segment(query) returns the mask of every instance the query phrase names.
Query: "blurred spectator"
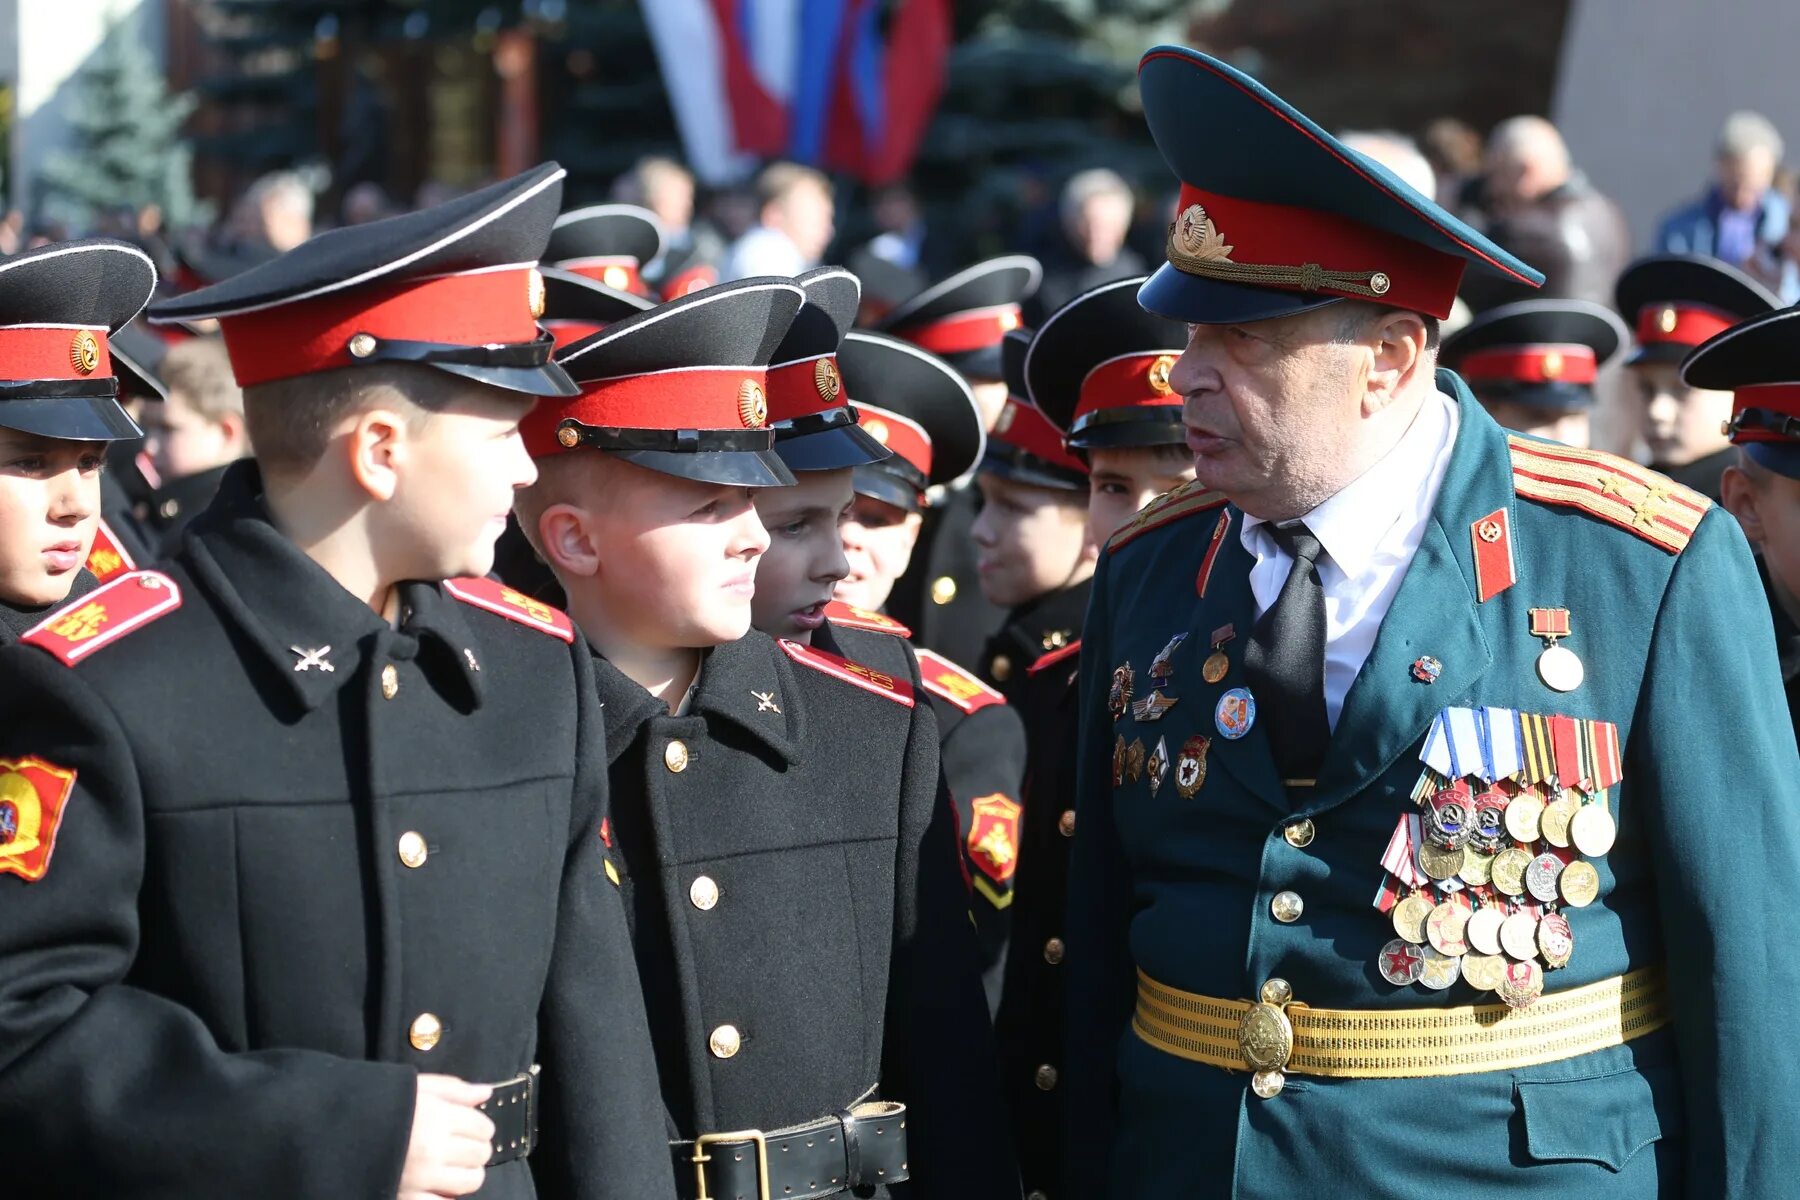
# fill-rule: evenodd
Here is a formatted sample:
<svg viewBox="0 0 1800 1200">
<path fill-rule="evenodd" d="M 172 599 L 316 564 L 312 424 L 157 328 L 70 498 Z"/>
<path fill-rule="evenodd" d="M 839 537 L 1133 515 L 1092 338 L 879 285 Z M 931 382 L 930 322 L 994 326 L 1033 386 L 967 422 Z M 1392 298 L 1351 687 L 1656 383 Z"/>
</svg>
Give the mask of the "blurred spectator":
<svg viewBox="0 0 1800 1200">
<path fill-rule="evenodd" d="M 834 233 L 834 202 L 832 186 L 826 176 L 811 168 L 789 163 L 777 163 L 765 168 L 756 181 L 757 224 L 731 245 L 721 271 L 721 279 L 730 280 L 766 275 L 793 276 L 819 265 Z"/>
<path fill-rule="evenodd" d="M 1101 284 L 1147 272 L 1145 261 L 1125 245 L 1135 210 L 1135 196 L 1126 181 L 1110 169 L 1096 168 L 1076 173 L 1063 187 L 1059 205 L 1062 240 L 1045 255 L 1043 284 L 1026 305 L 1026 319 L 1034 327 L 1073 298 Z"/>
<path fill-rule="evenodd" d="M 1787 304 L 1800 300 L 1800 269 L 1782 244 L 1789 234 L 1792 212 L 1790 201 L 1773 186 L 1784 151 L 1783 139 L 1773 123 L 1757 112 L 1739 111 L 1727 117 L 1715 143 L 1714 182 L 1703 196 L 1667 215 L 1659 228 L 1654 247 L 1656 251 L 1707 255 L 1746 271 L 1776 291 Z"/>
<path fill-rule="evenodd" d="M 1379 163 L 1424 197 L 1435 197 L 1439 191 L 1439 184 L 1434 167 L 1411 138 L 1394 131 L 1347 131 L 1339 135 L 1340 142 Z M 1459 296 L 1454 303 L 1450 316 L 1442 322 L 1442 332 L 1447 335 L 1467 324 L 1471 316 L 1468 306 Z"/>
<path fill-rule="evenodd" d="M 714 229 L 695 221 L 695 180 L 683 165 L 667 157 L 649 156 L 642 159 L 614 185 L 614 199 L 651 210 L 664 229 L 664 248 L 660 257 L 642 268 L 646 278 L 659 289 L 672 279 L 700 267 L 716 268 L 725 258 L 726 243 Z"/>
<path fill-rule="evenodd" d="M 302 177 L 294 172 L 281 171 L 266 174 L 255 181 L 233 209 L 229 231 L 233 240 L 242 245 L 266 248 L 274 253 L 284 253 L 309 240 L 313 233 L 314 195 Z"/>
<path fill-rule="evenodd" d="M 185 525 L 210 503 L 228 466 L 250 453 L 241 395 L 222 339 L 215 336 L 185 338 L 169 348 L 158 369 L 169 394 L 165 402 L 143 406 L 144 449 L 157 473 L 159 484 L 146 503 L 142 524 L 162 553 L 171 553 Z"/>
<path fill-rule="evenodd" d="M 354 185 L 346 192 L 340 206 L 341 224 L 348 226 L 367 223 L 394 215 L 396 210 L 391 198 L 382 186 L 372 181 L 365 181 Z"/>
<path fill-rule="evenodd" d="M 847 255 L 846 266 L 862 280 L 864 312 L 874 318 L 901 300 L 920 292 L 931 283 L 931 271 L 924 261 L 926 228 L 919 202 L 909 186 L 895 183 L 877 190 L 870 199 L 877 234 Z"/>
<path fill-rule="evenodd" d="M 1437 184 L 1436 198 L 1439 204 L 1454 212 L 1466 206 L 1468 189 L 1479 181 L 1482 169 L 1483 148 L 1480 135 L 1466 122 L 1450 117 L 1441 117 L 1427 124 L 1421 140 L 1421 151 L 1434 172 Z"/>
<path fill-rule="evenodd" d="M 1482 187 L 1488 214 L 1488 233 L 1496 242 L 1546 274 L 1541 290 L 1498 278 L 1468 277 L 1463 294 L 1475 311 L 1530 297 L 1579 299 L 1609 305 L 1615 280 L 1632 256 L 1627 220 L 1617 205 L 1593 187 L 1572 164 L 1568 147 L 1554 125 L 1539 116 L 1519 116 L 1500 123 L 1490 134 L 1485 157 Z"/>
</svg>

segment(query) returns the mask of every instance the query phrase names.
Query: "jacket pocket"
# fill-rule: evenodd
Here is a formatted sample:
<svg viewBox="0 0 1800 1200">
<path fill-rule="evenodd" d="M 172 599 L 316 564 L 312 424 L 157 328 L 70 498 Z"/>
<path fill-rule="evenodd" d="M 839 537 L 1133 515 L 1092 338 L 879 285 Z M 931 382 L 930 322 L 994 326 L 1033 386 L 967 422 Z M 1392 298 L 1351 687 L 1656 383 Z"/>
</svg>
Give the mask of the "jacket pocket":
<svg viewBox="0 0 1800 1200">
<path fill-rule="evenodd" d="M 1539 1162 L 1574 1161 L 1596 1163 L 1618 1173 L 1641 1148 L 1662 1138 L 1666 1131 L 1656 1098 L 1676 1086 L 1670 1069 L 1661 1065 L 1583 1078 L 1516 1082 L 1516 1093 L 1525 1126 L 1527 1152 Z M 1671 1123 L 1669 1134 L 1678 1132 Z"/>
</svg>

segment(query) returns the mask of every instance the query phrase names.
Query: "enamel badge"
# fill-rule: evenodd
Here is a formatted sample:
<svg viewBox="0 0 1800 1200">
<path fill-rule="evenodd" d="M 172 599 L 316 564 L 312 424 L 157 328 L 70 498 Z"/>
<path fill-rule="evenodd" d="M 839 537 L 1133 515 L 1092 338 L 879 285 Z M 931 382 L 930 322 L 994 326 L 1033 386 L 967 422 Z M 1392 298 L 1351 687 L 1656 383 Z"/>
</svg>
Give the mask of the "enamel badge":
<svg viewBox="0 0 1800 1200">
<path fill-rule="evenodd" d="M 1247 734 L 1254 723 L 1256 710 L 1254 697 L 1247 688 L 1233 688 L 1221 696 L 1216 707 L 1215 721 L 1219 734 L 1229 740 L 1239 740 Z"/>
<path fill-rule="evenodd" d="M 1175 768 L 1175 781 L 1178 794 L 1184 799 L 1191 799 L 1198 793 L 1205 781 L 1207 769 L 1206 759 L 1212 739 L 1202 735 L 1195 735 L 1188 738 L 1181 747 Z"/>
</svg>

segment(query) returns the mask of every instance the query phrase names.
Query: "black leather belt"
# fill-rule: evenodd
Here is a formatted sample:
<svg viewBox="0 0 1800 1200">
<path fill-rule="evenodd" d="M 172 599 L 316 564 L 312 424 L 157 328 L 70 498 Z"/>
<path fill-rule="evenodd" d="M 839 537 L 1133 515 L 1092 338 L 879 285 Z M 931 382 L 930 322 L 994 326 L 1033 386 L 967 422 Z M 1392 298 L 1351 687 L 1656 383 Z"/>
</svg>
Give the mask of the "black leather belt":
<svg viewBox="0 0 1800 1200">
<path fill-rule="evenodd" d="M 707 1134 L 694 1141 L 671 1143 L 680 1193 L 685 1200 L 814 1200 L 854 1190 L 908 1180 L 906 1108 L 900 1103 L 873 1101 L 794 1128 L 767 1133 L 757 1130 Z"/>
<path fill-rule="evenodd" d="M 511 1079 L 494 1085 L 490 1098 L 477 1107 L 496 1125 L 491 1155 L 486 1165 L 492 1167 L 529 1156 L 535 1146 L 538 1132 L 538 1099 L 535 1088 L 540 1067 L 533 1065 L 530 1069 Z"/>
</svg>

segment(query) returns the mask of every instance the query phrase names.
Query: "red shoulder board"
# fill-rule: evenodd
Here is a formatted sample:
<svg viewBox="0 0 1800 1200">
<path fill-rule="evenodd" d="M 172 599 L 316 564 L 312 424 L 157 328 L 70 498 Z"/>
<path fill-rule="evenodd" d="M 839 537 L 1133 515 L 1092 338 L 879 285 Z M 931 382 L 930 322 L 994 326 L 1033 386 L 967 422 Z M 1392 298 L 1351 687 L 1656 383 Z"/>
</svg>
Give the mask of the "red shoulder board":
<svg viewBox="0 0 1800 1200">
<path fill-rule="evenodd" d="M 778 639 L 778 645 L 793 661 L 910 708 L 915 706 L 915 697 L 910 681 L 892 676 L 830 653 L 784 639 Z"/>
<path fill-rule="evenodd" d="M 834 625 L 872 632 L 888 634 L 905 639 L 912 637 L 912 630 L 902 623 L 884 614 L 832 600 L 826 605 L 825 616 Z"/>
<path fill-rule="evenodd" d="M 932 651 L 920 648 L 915 651 L 920 666 L 922 684 L 929 691 L 965 712 L 970 714 L 992 705 L 1003 705 L 1007 702 L 1003 695 L 956 664 Z"/>
<path fill-rule="evenodd" d="M 137 566 L 103 519 L 97 522 L 96 534 L 85 565 L 87 570 L 102 583 L 109 582 L 125 572 L 133 570 Z"/>
<path fill-rule="evenodd" d="M 573 621 L 559 609 L 525 595 L 497 581 L 483 577 L 465 577 L 442 581 L 445 591 L 457 599 L 570 643 L 574 641 Z"/>
<path fill-rule="evenodd" d="M 1703 495 L 1628 460 L 1613 455 L 1509 435 L 1516 494 L 1548 504 L 1573 507 L 1634 534 L 1674 555 L 1681 553 L 1713 502 Z"/>
<path fill-rule="evenodd" d="M 1034 676 L 1045 670 L 1071 658 L 1078 653 L 1081 645 L 1079 638 L 1064 646 L 1043 655 L 1028 668 L 1028 675 Z"/>
<path fill-rule="evenodd" d="M 13 873 L 32 883 L 43 878 L 47 873 L 62 815 L 76 779 L 76 772 L 33 756 L 14 760 L 0 759 L 0 874 Z"/>
<path fill-rule="evenodd" d="M 26 633 L 21 641 L 47 651 L 70 667 L 105 645 L 179 608 L 183 602 L 179 589 L 168 576 L 148 570 L 124 574 L 55 613 Z"/>
<path fill-rule="evenodd" d="M 1114 533 L 1107 543 L 1107 548 L 1115 551 L 1143 534 L 1194 514 L 1212 510 L 1226 503 L 1226 497 L 1221 493 L 1207 491 L 1196 481 L 1189 482 L 1154 499 L 1129 522 Z"/>
</svg>

